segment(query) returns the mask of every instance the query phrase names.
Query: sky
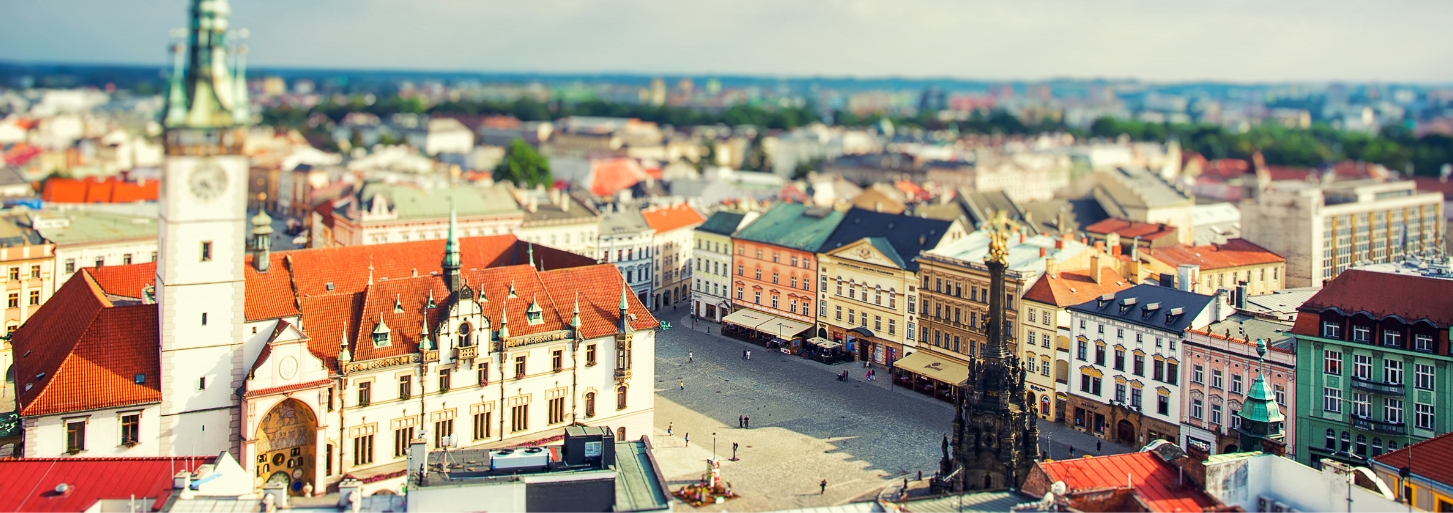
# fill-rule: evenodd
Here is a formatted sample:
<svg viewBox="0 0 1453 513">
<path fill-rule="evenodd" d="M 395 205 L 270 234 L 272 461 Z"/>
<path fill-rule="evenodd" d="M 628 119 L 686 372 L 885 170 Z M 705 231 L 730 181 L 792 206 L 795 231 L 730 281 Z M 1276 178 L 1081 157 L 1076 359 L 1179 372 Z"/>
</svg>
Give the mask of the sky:
<svg viewBox="0 0 1453 513">
<path fill-rule="evenodd" d="M 798 77 L 944 77 L 991 80 L 1036 80 L 1052 78 L 1130 78 L 1156 82 L 1211 81 L 1247 82 L 1316 81 L 1453 83 L 1453 2 L 1441 0 L 815 0 L 232 0 L 233 28 L 249 28 L 249 66 L 547 73 L 625 73 L 655 75 L 760 75 Z M 169 30 L 186 24 L 186 0 L 0 0 L 0 61 L 165 64 Z"/>
</svg>

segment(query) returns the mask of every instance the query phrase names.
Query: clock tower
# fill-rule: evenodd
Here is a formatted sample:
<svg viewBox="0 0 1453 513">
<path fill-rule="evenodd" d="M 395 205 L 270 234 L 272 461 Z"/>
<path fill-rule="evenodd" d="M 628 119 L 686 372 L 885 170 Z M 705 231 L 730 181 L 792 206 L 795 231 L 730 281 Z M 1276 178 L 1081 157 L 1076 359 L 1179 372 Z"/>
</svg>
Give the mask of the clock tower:
<svg viewBox="0 0 1453 513">
<path fill-rule="evenodd" d="M 225 0 L 190 0 L 188 46 L 176 45 L 163 123 L 166 156 L 162 174 L 159 216 L 160 236 L 155 287 L 158 310 L 162 394 L 160 452 L 164 455 L 215 455 L 223 450 L 238 454 L 241 418 L 237 393 L 243 382 L 244 276 L 247 158 L 241 154 L 249 115 L 244 78 L 239 57 L 236 67 L 229 67 L 228 27 L 229 3 Z"/>
</svg>

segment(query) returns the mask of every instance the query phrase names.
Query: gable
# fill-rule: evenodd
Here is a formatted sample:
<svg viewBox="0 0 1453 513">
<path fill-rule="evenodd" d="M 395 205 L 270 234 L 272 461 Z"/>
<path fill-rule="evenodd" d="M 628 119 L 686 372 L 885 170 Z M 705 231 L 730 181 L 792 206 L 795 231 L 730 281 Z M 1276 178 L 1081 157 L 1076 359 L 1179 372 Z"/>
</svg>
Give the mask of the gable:
<svg viewBox="0 0 1453 513">
<path fill-rule="evenodd" d="M 885 241 L 876 241 L 872 238 L 864 238 L 830 251 L 826 254 L 837 259 L 858 262 L 866 264 L 903 269 L 904 265 L 903 261 Z"/>
</svg>

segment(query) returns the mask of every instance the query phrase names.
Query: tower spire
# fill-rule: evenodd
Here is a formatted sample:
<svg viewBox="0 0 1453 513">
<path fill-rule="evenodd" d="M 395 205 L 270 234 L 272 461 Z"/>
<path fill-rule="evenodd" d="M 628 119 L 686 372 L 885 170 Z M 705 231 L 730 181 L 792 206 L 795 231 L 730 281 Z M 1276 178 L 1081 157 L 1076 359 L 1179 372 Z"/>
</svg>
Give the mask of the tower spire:
<svg viewBox="0 0 1453 513">
<path fill-rule="evenodd" d="M 212 129 L 234 127 L 245 124 L 247 120 L 236 115 L 240 103 L 246 99 L 238 98 L 237 79 L 228 68 L 227 32 L 229 27 L 230 6 L 228 0 L 191 0 L 190 9 L 189 48 L 187 66 L 179 88 L 170 95 L 167 111 L 163 118 L 168 128 L 178 127 Z"/>
<path fill-rule="evenodd" d="M 579 294 L 577 291 L 575 299 L 572 318 L 569 324 L 574 328 L 578 330 L 581 325 L 580 315 L 579 300 Z"/>
<path fill-rule="evenodd" d="M 461 261 L 459 243 L 456 230 L 457 219 L 456 208 L 451 194 L 450 202 L 449 221 L 444 258 L 442 264 L 446 285 L 451 292 L 457 292 L 462 283 L 460 276 Z"/>
<path fill-rule="evenodd" d="M 236 47 L 235 63 L 233 80 L 234 84 L 233 111 L 233 117 L 240 123 L 246 123 L 251 117 L 246 78 L 246 60 L 247 46 L 239 42 L 248 37 L 249 31 L 245 29 L 240 29 L 237 33 L 239 43 Z"/>
<path fill-rule="evenodd" d="M 533 253 L 533 243 L 527 243 L 527 251 L 529 263 L 533 270 L 535 267 L 535 261 Z"/>
</svg>

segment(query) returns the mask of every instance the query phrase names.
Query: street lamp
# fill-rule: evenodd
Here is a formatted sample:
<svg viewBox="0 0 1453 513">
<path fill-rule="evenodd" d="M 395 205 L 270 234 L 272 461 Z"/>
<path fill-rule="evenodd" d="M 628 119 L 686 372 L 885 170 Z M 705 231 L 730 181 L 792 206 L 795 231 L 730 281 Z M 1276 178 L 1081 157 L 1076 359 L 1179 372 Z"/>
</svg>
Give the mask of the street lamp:
<svg viewBox="0 0 1453 513">
<path fill-rule="evenodd" d="M 712 433 L 713 439 L 712 460 L 714 464 L 716 461 L 716 456 L 715 452 L 716 446 L 716 433 L 714 432 Z"/>
</svg>

